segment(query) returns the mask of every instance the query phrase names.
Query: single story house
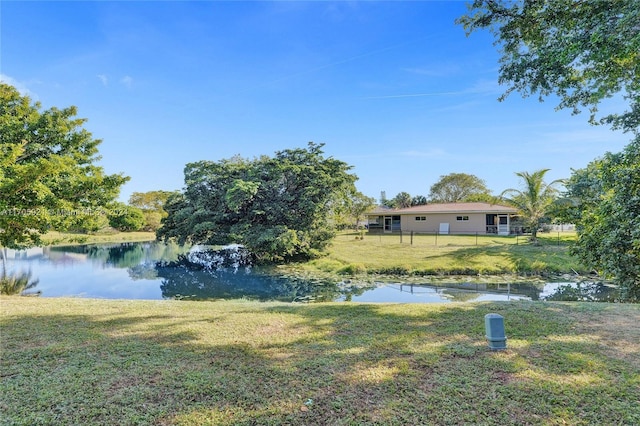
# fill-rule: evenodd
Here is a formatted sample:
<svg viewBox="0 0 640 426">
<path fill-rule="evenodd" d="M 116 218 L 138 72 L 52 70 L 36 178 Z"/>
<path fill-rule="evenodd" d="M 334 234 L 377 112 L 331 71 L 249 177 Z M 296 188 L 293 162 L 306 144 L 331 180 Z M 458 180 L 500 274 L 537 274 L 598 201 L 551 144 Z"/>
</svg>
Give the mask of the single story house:
<svg viewBox="0 0 640 426">
<path fill-rule="evenodd" d="M 509 235 L 515 231 L 512 227 L 513 218 L 517 215 L 517 209 L 508 206 L 477 202 L 469 202 L 467 203 L 438 203 L 416 206 L 400 209 L 391 209 L 379 207 L 366 214 L 369 232 L 418 232 L 448 234 L 488 234 Z"/>
</svg>

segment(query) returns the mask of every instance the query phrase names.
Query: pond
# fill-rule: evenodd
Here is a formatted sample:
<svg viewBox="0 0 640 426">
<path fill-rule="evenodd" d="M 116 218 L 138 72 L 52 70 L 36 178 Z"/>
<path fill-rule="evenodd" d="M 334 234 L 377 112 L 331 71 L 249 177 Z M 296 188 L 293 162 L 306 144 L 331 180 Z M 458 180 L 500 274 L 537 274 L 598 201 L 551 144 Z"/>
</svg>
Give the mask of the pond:
<svg viewBox="0 0 640 426">
<path fill-rule="evenodd" d="M 30 274 L 30 281 L 37 284 L 30 290 L 44 297 L 75 297 L 121 299 L 170 299 L 193 300 L 247 299 L 265 301 L 308 302 L 336 301 L 422 303 L 468 301 L 530 300 L 608 300 L 613 297 L 609 287 L 594 284 L 582 285 L 571 283 L 475 283 L 465 282 L 429 284 L 426 278 L 424 283 L 405 283 L 394 281 L 370 283 L 358 283 L 347 280 L 322 280 L 283 275 L 270 268 L 228 266 L 212 269 L 197 269 L 176 262 L 190 250 L 177 245 L 146 242 L 142 243 L 103 244 L 36 248 L 19 251 L 4 249 L 7 274 Z"/>
</svg>

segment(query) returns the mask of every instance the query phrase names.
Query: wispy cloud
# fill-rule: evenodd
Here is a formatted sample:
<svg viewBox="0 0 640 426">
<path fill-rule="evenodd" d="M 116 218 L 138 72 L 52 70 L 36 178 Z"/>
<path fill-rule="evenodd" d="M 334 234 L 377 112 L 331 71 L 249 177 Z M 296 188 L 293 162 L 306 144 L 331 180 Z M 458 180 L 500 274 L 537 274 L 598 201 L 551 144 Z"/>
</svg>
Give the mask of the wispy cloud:
<svg viewBox="0 0 640 426">
<path fill-rule="evenodd" d="M 366 97 L 362 99 L 385 99 L 404 98 L 421 97 L 436 96 L 440 96 L 459 95 L 464 94 L 464 92 L 458 91 L 452 91 L 448 92 L 435 92 L 417 93 L 413 93 L 390 95 L 376 96 Z"/>
<path fill-rule="evenodd" d="M 107 76 L 103 74 L 101 74 L 97 75 L 97 77 L 101 82 L 103 85 L 104 86 L 108 86 L 108 78 Z"/>
<path fill-rule="evenodd" d="M 127 75 L 122 78 L 121 78 L 120 82 L 125 86 L 130 89 L 132 87 L 134 80 L 131 76 L 130 76 Z"/>
<path fill-rule="evenodd" d="M 26 84 L 15 79 L 5 74 L 0 73 L 0 82 L 10 85 L 14 87 L 23 95 L 28 96 L 32 98 L 38 98 L 35 94 L 28 89 Z"/>
<path fill-rule="evenodd" d="M 481 79 L 476 81 L 473 85 L 465 90 L 465 93 L 470 94 L 490 95 L 494 95 L 498 96 L 504 92 L 504 87 L 501 87 L 497 80 L 489 79 Z"/>
<path fill-rule="evenodd" d="M 264 86 L 279 83 L 283 81 L 314 73 L 345 64 L 357 61 L 366 58 L 379 55 L 383 53 L 423 41 L 428 38 L 432 38 L 436 36 L 431 36 L 407 40 L 375 49 L 369 50 L 362 53 L 346 57 L 327 63 L 301 70 L 301 71 L 288 74 L 282 76 L 268 81 L 260 86 Z"/>
<path fill-rule="evenodd" d="M 471 86 L 464 89 L 451 91 L 431 92 L 410 93 L 364 97 L 363 99 L 371 100 L 372 99 L 395 99 L 404 98 L 427 97 L 450 96 L 479 95 L 497 95 L 503 92 L 503 91 L 497 81 L 487 80 L 478 80 Z"/>
<path fill-rule="evenodd" d="M 421 67 L 403 68 L 402 70 L 408 73 L 412 74 L 436 77 L 448 76 L 459 73 L 461 69 L 459 65 L 455 64 L 438 64 L 440 65 Z"/>
</svg>

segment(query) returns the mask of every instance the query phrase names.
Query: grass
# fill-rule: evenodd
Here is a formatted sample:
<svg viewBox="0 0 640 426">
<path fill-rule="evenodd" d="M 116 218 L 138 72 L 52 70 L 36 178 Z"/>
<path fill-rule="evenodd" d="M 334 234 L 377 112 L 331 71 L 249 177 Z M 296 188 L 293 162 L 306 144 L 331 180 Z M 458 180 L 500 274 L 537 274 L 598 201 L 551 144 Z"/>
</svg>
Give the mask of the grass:
<svg viewBox="0 0 640 426">
<path fill-rule="evenodd" d="M 416 424 L 555 425 L 640 425 L 640 305 L 532 302 L 437 304 L 340 304 L 298 305 L 241 301 L 229 302 L 129 301 L 1 297 L 2 351 L 0 385 L 0 423 L 8 425 L 62 424 L 104 425 L 119 424 L 154 425 L 412 425 Z M 491 352 L 484 341 L 484 315 L 493 311 L 504 316 L 509 349 Z"/>
<path fill-rule="evenodd" d="M 342 234 L 335 239 L 324 257 L 295 266 L 308 272 L 340 273 L 350 275 L 358 274 L 429 275 L 451 275 L 514 274 L 527 275 L 588 273 L 588 270 L 569 254 L 569 246 L 575 239 L 575 233 L 553 233 L 542 236 L 538 245 L 533 245 L 524 237 L 440 235 L 415 235 L 412 243 L 410 235 L 404 235 L 401 242 L 399 234 L 365 235 L 363 239 L 356 239 L 356 234 Z"/>
<path fill-rule="evenodd" d="M 155 233 L 151 232 L 109 232 L 92 234 L 74 233 L 64 233 L 55 231 L 51 231 L 41 237 L 44 245 L 62 245 L 85 244 L 125 242 L 138 242 L 155 240 Z"/>
</svg>

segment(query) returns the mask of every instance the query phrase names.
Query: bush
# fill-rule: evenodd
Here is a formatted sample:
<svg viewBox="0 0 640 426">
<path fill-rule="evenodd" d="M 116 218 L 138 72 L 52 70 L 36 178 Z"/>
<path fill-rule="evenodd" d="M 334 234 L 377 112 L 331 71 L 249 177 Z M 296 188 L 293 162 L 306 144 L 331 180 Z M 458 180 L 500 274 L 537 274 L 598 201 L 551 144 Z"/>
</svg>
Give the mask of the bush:
<svg viewBox="0 0 640 426">
<path fill-rule="evenodd" d="M 0 294 L 9 295 L 39 295 L 41 292 L 27 292 L 37 286 L 39 280 L 31 281 L 31 272 L 23 272 L 15 274 L 7 274 L 4 268 L 0 278 Z"/>
<path fill-rule="evenodd" d="M 365 265 L 361 264 L 355 264 L 351 263 L 339 269 L 338 272 L 339 274 L 352 275 L 365 274 L 367 273 L 367 269 Z"/>
</svg>

